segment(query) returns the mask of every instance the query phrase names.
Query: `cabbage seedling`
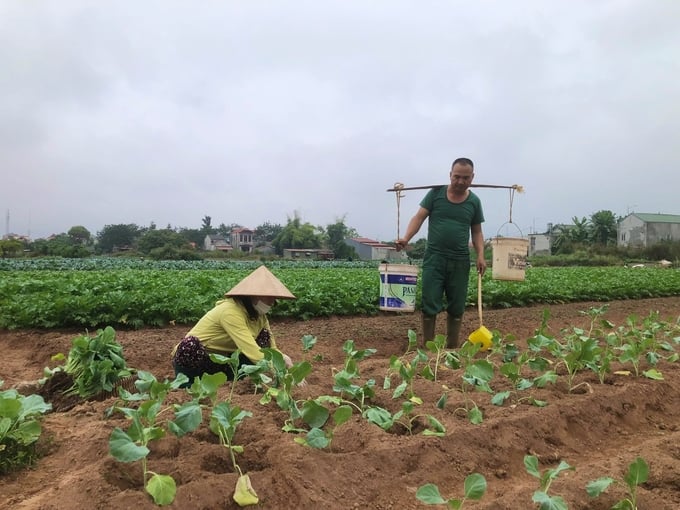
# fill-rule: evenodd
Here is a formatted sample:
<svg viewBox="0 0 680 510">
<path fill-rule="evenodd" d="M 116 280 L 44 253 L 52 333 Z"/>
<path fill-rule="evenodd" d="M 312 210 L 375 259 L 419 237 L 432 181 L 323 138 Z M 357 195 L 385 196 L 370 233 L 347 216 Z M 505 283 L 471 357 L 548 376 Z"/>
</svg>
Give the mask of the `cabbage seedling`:
<svg viewBox="0 0 680 510">
<path fill-rule="evenodd" d="M 132 394 L 121 388 L 120 397 L 125 401 L 140 401 L 138 408 L 113 406 L 108 412 L 120 411 L 132 422 L 126 431 L 118 427 L 114 428 L 109 438 L 109 452 L 118 461 L 127 463 L 138 461 L 142 462 L 143 477 L 145 489 L 157 505 L 166 505 L 172 503 L 176 494 L 176 484 L 172 476 L 155 473 L 147 468 L 147 457 L 150 452 L 148 444 L 165 436 L 166 431 L 160 418 L 166 411 L 175 410 L 176 421 L 168 421 L 168 428 L 176 435 L 180 436 L 198 427 L 202 419 L 200 407 L 195 401 L 187 404 L 163 407 L 163 402 L 168 392 L 179 388 L 189 379 L 182 373 L 173 381 L 159 382 L 151 373 L 139 371 L 140 380 L 134 384 L 144 393 Z"/>
<path fill-rule="evenodd" d="M 597 497 L 606 490 L 612 483 L 616 482 L 626 486 L 628 491 L 627 497 L 616 503 L 612 508 L 616 510 L 637 510 L 637 487 L 641 484 L 646 482 L 648 478 L 648 466 L 642 457 L 637 457 L 629 466 L 628 471 L 623 479 L 623 483 L 610 477 L 603 477 L 592 481 L 587 484 L 586 489 L 589 496 L 593 497 Z"/>
<path fill-rule="evenodd" d="M 41 416 L 52 409 L 52 405 L 44 402 L 43 398 L 39 395 L 23 396 L 14 389 L 0 391 L 0 475 L 17 468 L 32 464 L 35 454 L 35 444 L 39 438 L 42 431 L 40 423 Z M 0 388 L 5 382 L 0 379 Z"/>
<path fill-rule="evenodd" d="M 524 464 L 527 472 L 531 475 L 539 479 L 540 483 L 539 489 L 533 493 L 532 501 L 539 504 L 539 510 L 567 510 L 567 504 L 561 496 L 552 496 L 548 494 L 552 483 L 560 473 L 566 470 L 575 470 L 567 462 L 561 461 L 557 467 L 553 469 L 546 469 L 542 474 L 539 470 L 537 457 L 527 454 L 524 458 Z"/>
<path fill-rule="evenodd" d="M 239 474 L 233 497 L 236 503 L 242 506 L 257 504 L 259 499 L 251 484 L 248 474 L 244 474 L 236 461 L 235 453 L 243 453 L 243 447 L 232 443 L 236 430 L 244 418 L 252 416 L 251 412 L 242 410 L 237 406 L 226 402 L 221 402 L 214 406 L 211 414 L 210 425 L 210 430 L 218 436 L 221 445 L 227 448 L 234 470 Z"/>
<path fill-rule="evenodd" d="M 425 504 L 432 505 L 445 505 L 454 510 L 460 510 L 466 500 L 480 500 L 485 494 L 487 487 L 487 482 L 483 475 L 478 473 L 474 473 L 466 477 L 464 484 L 464 496 L 460 499 L 444 499 L 441 495 L 438 487 L 434 484 L 427 484 L 420 487 L 416 493 L 416 498 Z"/>
</svg>

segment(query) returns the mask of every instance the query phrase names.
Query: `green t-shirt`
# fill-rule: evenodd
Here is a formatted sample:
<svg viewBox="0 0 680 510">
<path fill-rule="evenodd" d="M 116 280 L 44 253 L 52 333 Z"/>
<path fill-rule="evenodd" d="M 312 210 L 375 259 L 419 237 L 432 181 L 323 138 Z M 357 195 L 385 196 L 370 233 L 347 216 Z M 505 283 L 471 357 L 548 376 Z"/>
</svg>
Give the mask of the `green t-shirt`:
<svg viewBox="0 0 680 510">
<path fill-rule="evenodd" d="M 481 202 L 478 196 L 471 191 L 466 200 L 458 204 L 450 202 L 447 197 L 447 186 L 442 186 L 430 190 L 419 205 L 429 211 L 428 228 L 427 250 L 455 260 L 467 260 L 470 256 L 469 246 L 471 225 L 484 223 L 484 217 Z"/>
</svg>

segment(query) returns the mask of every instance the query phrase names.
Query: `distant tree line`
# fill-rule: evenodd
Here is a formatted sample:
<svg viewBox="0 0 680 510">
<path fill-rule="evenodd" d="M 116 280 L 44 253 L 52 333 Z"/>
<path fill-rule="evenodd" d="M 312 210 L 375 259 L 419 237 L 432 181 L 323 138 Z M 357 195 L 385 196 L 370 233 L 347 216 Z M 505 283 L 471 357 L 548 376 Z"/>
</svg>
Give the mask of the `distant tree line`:
<svg viewBox="0 0 680 510">
<path fill-rule="evenodd" d="M 589 219 L 585 217 L 573 217 L 571 225 L 557 225 L 551 233 L 555 236 L 551 249 L 551 254 L 570 254 L 576 251 L 594 247 L 605 248 L 617 245 L 617 227 L 622 218 L 616 216 L 610 210 L 602 210 L 592 214 Z"/>
<path fill-rule="evenodd" d="M 27 244 L 17 240 L 0 241 L 0 257 L 15 256 L 26 250 L 33 256 L 58 256 L 72 258 L 80 258 L 95 255 L 131 252 L 152 258 L 169 260 L 176 259 L 190 260 L 203 258 L 206 254 L 204 250 L 204 240 L 207 235 L 219 235 L 229 240 L 233 229 L 243 227 L 238 224 L 212 226 L 212 218 L 207 215 L 202 218 L 200 229 L 174 228 L 170 225 L 160 229 L 153 223 L 147 227 L 141 227 L 135 224 L 108 224 L 93 236 L 84 226 L 73 226 L 66 232 L 44 239 L 39 239 Z M 330 249 L 336 258 L 343 259 L 356 257 L 356 251 L 344 242 L 345 238 L 358 237 L 357 230 L 346 225 L 344 217 L 336 218 L 336 222 L 325 226 L 315 226 L 308 222 L 304 222 L 296 212 L 284 225 L 266 222 L 254 228 L 254 250 L 257 254 L 265 247 L 270 247 L 276 255 L 282 256 L 284 249 L 292 248 L 303 249 Z M 236 251 L 229 256 L 245 256 Z M 211 256 L 226 256 L 221 252 Z"/>
<path fill-rule="evenodd" d="M 202 217 L 200 228 L 175 228 L 170 225 L 160 230 L 153 222 L 147 227 L 130 224 L 107 224 L 93 236 L 84 226 L 73 226 L 65 233 L 27 243 L 12 239 L 0 241 L 0 257 L 15 257 L 26 253 L 32 256 L 56 256 L 75 258 L 106 254 L 127 253 L 158 259 L 179 259 L 190 260 L 208 257 L 244 257 L 243 253 L 236 251 L 227 255 L 221 252 L 206 252 L 203 247 L 206 235 L 220 235 L 229 240 L 233 228 L 243 228 L 240 224 L 235 223 L 213 227 L 211 215 Z M 601 210 L 586 218 L 573 217 L 571 225 L 558 224 L 551 228 L 552 243 L 550 264 L 559 263 L 558 259 L 583 261 L 589 258 L 596 263 L 596 257 L 609 257 L 620 260 L 680 260 L 680 243 L 669 241 L 643 248 L 635 247 L 617 248 L 617 225 L 622 218 L 607 210 Z M 263 253 L 265 246 L 281 257 L 285 249 L 329 249 L 337 260 L 357 257 L 356 251 L 345 243 L 345 239 L 360 236 L 355 229 L 346 225 L 344 217 L 336 218 L 334 223 L 321 227 L 304 222 L 296 211 L 283 225 L 267 221 L 254 229 L 255 255 Z M 428 240 L 421 238 L 410 245 L 409 258 L 422 259 Z"/>
</svg>

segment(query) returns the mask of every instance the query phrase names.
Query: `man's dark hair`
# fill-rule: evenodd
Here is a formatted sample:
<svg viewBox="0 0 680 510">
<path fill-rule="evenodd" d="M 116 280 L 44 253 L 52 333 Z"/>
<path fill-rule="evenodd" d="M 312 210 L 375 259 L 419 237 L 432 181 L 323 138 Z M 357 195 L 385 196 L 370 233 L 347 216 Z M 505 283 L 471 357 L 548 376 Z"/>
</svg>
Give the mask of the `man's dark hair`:
<svg viewBox="0 0 680 510">
<path fill-rule="evenodd" d="M 474 170 L 474 164 L 472 160 L 468 158 L 463 157 L 461 158 L 457 158 L 453 163 L 451 167 L 453 170 L 453 167 L 457 164 L 459 164 L 469 166 Z"/>
</svg>

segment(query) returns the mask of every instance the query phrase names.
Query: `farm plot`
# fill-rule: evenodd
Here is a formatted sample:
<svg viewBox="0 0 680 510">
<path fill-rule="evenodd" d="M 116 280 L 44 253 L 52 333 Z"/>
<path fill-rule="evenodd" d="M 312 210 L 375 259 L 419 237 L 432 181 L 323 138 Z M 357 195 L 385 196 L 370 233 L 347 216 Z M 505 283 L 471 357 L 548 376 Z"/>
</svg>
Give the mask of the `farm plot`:
<svg viewBox="0 0 680 510">
<path fill-rule="evenodd" d="M 612 360 L 611 370 L 603 375 L 588 367 L 571 374 L 568 365 L 544 349 L 549 366 L 522 369 L 523 378 L 529 380 L 554 370 L 556 379 L 527 387 L 502 366 L 509 359 L 500 352 L 472 354 L 471 363 L 488 360 L 494 376 L 486 381 L 483 369 L 466 375 L 465 369 L 439 365 L 436 381 L 417 375 L 398 398 L 393 397 L 404 378 L 395 372 L 395 356 L 407 360 L 408 330 L 418 330 L 418 314 L 335 317 L 305 321 L 279 320 L 273 326 L 282 349 L 313 365 L 305 386 L 292 388 L 292 397 L 300 402 L 323 395 L 336 395 L 334 376 L 347 367 L 348 351 L 365 353 L 356 357 L 357 377 L 352 381 L 362 387 L 374 379 L 374 395 L 364 403 L 387 410 L 393 418 L 408 400 L 415 403 L 413 412 L 386 430 L 354 411 L 350 419 L 335 428 L 329 445 L 319 449 L 297 443 L 307 435 L 283 431 L 291 415 L 273 401 L 264 405 L 251 380 L 238 381 L 231 401 L 253 414 L 243 419 L 233 438 L 244 450 L 235 456 L 242 470 L 248 473 L 261 501 L 255 508 L 280 509 L 405 509 L 428 508 L 415 496 L 421 486 L 433 483 L 445 499 L 462 499 L 465 478 L 476 472 L 486 480 L 486 490 L 479 501 L 464 501 L 463 508 L 491 509 L 539 508 L 532 500 L 542 483 L 524 467 L 527 456 L 536 460 L 540 473 L 554 473 L 547 495 L 562 498 L 570 509 L 605 510 L 628 496 L 629 487 L 623 480 L 631 464 L 640 457 L 650 469 L 646 481 L 634 486 L 639 509 L 670 510 L 680 508 L 680 369 L 671 354 L 680 351 L 674 326 L 680 317 L 680 297 L 622 301 L 594 302 L 488 310 L 484 321 L 506 344 L 514 344 L 520 353 L 528 352 L 539 328 L 544 337 L 577 344 L 577 338 L 595 336 L 591 326 L 607 319 L 613 328 L 657 331 L 673 349 L 654 348 L 655 357 L 638 356 L 637 374 L 631 361 Z M 144 489 L 140 462 L 120 463 L 109 454 L 109 438 L 114 427 L 129 427 L 123 415 L 104 416 L 117 399 L 83 401 L 62 399 L 53 394 L 54 411 L 44 416 L 41 456 L 34 468 L 0 477 L 0 508 L 26 509 L 97 508 L 157 508 Z M 178 493 L 168 508 L 238 508 L 231 497 L 237 478 L 227 451 L 205 425 L 180 438 L 169 434 L 149 445 L 148 470 L 174 477 Z M 40 377 L 54 353 L 66 353 L 81 330 L 18 330 L 0 332 L 3 389 Z M 170 349 L 188 329 L 185 325 L 152 329 L 116 330 L 129 366 L 152 373 L 160 380 L 173 377 L 169 361 Z M 606 476 L 617 480 L 595 499 L 585 492 L 588 482 Z M 189 397 L 182 390 L 169 393 L 166 404 L 186 402 Z M 473 309 L 463 319 L 466 334 L 478 327 Z M 304 352 L 301 340 L 306 335 L 317 337 L 316 345 Z M 229 397 L 230 387 L 219 388 L 220 399 Z M 445 318 L 440 316 L 437 333 L 443 333 Z M 493 392 L 480 391 L 486 382 Z M 390 375 L 391 386 L 386 388 L 385 377 Z M 571 469 L 558 470 L 564 461 Z M 356 405 L 359 401 L 344 395 Z"/>
</svg>

